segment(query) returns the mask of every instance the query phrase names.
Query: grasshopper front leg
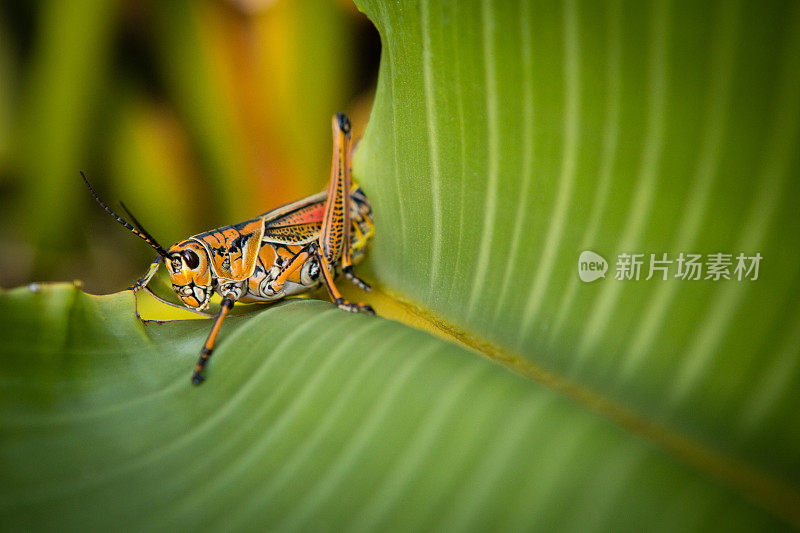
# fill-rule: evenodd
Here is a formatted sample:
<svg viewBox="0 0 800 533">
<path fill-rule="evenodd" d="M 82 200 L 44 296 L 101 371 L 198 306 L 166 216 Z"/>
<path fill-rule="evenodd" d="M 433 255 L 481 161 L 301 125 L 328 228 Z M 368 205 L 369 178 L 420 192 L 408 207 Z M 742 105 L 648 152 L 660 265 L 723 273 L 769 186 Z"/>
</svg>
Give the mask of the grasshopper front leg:
<svg viewBox="0 0 800 533">
<path fill-rule="evenodd" d="M 370 306 L 363 304 L 354 304 L 345 300 L 334 285 L 332 273 L 336 264 L 341 262 L 343 272 L 355 284 L 368 292 L 369 286 L 353 274 L 350 253 L 350 232 L 351 228 L 350 213 L 350 197 L 351 179 L 350 175 L 351 153 L 351 128 L 349 120 L 342 112 L 333 117 L 333 145 L 332 172 L 318 245 L 312 249 L 319 261 L 324 283 L 333 301 L 339 308 L 349 311 L 360 311 L 375 314 Z"/>
<path fill-rule="evenodd" d="M 159 254 L 151 264 L 147 272 L 132 285 L 128 290 L 131 290 L 135 293 L 144 288 L 146 288 L 151 279 L 153 278 L 157 271 L 163 259 Z"/>
<path fill-rule="evenodd" d="M 232 308 L 234 304 L 234 300 L 226 297 L 222 299 L 220 311 L 205 342 L 192 376 L 192 382 L 195 386 L 201 384 L 205 379 L 202 373 L 212 353 L 217 335 L 224 319 Z"/>
<path fill-rule="evenodd" d="M 192 377 L 192 382 L 195 386 L 201 384 L 205 379 L 202 373 L 212 354 L 214 347 L 217 335 L 225 318 L 233 307 L 236 300 L 241 297 L 243 290 L 243 284 L 238 284 L 233 283 L 221 286 L 219 291 L 223 298 L 220 305 L 220 311 L 202 348 L 200 356 L 194 370 Z"/>
</svg>

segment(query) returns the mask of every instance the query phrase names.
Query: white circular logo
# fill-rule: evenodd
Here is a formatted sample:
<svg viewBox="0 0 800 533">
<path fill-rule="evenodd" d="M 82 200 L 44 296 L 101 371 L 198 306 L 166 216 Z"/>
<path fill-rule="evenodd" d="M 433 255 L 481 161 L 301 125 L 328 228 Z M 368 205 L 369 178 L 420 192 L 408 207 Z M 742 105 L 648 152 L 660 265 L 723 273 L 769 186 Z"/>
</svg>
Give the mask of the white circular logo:
<svg viewBox="0 0 800 533">
<path fill-rule="evenodd" d="M 578 264 L 578 274 L 582 282 L 591 282 L 604 277 L 608 269 L 608 263 L 603 257 L 596 253 L 588 250 L 582 252 L 579 257 Z"/>
</svg>

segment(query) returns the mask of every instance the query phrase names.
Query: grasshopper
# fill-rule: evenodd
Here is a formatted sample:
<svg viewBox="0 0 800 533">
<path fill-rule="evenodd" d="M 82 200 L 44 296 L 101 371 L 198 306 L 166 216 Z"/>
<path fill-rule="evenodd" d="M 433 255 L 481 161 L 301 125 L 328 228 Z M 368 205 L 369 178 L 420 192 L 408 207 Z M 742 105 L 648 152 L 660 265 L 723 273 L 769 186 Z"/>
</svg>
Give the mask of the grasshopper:
<svg viewBox="0 0 800 533">
<path fill-rule="evenodd" d="M 143 288 L 158 298 L 147 286 L 163 261 L 166 265 L 174 291 L 187 309 L 201 312 L 207 308 L 214 293 L 221 295 L 220 308 L 193 372 L 191 382 L 197 386 L 204 381 L 203 372 L 211 356 L 218 333 L 225 318 L 236 303 L 273 302 L 288 296 L 308 291 L 323 283 L 334 304 L 345 311 L 375 314 L 370 305 L 345 301 L 333 281 L 340 271 L 362 290 L 369 291 L 370 287 L 353 273 L 353 267 L 365 254 L 374 232 L 371 206 L 362 189 L 350 180 L 351 128 L 347 115 L 339 113 L 333 117 L 333 157 L 330 183 L 325 191 L 265 213 L 247 221 L 194 235 L 165 249 L 149 234 L 122 202 L 120 204 L 131 220 L 126 220 L 105 204 L 81 172 L 84 182 L 99 205 L 119 223 L 149 244 L 158 254 L 146 274 L 131 287 L 134 293 Z"/>
</svg>

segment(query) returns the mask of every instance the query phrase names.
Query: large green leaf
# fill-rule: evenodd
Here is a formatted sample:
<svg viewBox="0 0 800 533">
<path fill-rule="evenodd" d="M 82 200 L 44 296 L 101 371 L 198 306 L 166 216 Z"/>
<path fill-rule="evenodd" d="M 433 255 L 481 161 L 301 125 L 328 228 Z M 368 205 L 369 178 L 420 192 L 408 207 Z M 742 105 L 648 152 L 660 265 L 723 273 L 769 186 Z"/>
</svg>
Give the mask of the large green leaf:
<svg viewBox="0 0 800 533">
<path fill-rule="evenodd" d="M 544 368 L 690 440 L 734 458 L 765 477 L 786 485 L 785 502 L 797 507 L 800 478 L 800 220 L 795 206 L 800 195 L 799 121 L 800 109 L 800 6 L 795 2 L 510 2 L 506 1 L 385 3 L 365 0 L 360 3 L 379 29 L 384 47 L 379 85 L 371 119 L 356 158 L 357 177 L 373 198 L 378 228 L 372 266 L 383 285 L 452 325 L 494 345 L 495 353 Z M 669 254 L 674 261 L 679 253 L 763 255 L 758 281 L 655 279 L 632 281 L 613 280 L 618 253 Z M 577 276 L 578 256 L 584 249 L 598 252 L 611 263 L 607 278 L 583 284 Z"/>
<path fill-rule="evenodd" d="M 209 325 L 205 320 L 142 323 L 135 317 L 131 293 L 94 297 L 65 284 L 31 290 L 24 288 L 0 293 L 3 356 L 0 360 L 0 418 L 2 422 L 0 512 L 4 529 L 179 529 L 243 527 L 253 529 L 465 529 L 650 526 L 655 518 L 663 528 L 775 526 L 770 516 L 647 441 L 552 390 L 522 378 L 469 351 L 393 321 L 343 313 L 322 302 L 297 301 L 271 307 L 250 318 L 229 318 L 206 384 L 198 388 L 189 385 L 190 370 Z"/>
<path fill-rule="evenodd" d="M 319 302 L 295 301 L 227 320 L 206 385 L 193 389 L 188 375 L 209 325 L 206 321 L 139 322 L 129 293 L 94 298 L 66 285 L 0 292 L 0 468 L 0 523 L 11 528 L 108 529 L 122 524 L 137 529 L 203 528 L 408 530 L 587 529 L 769 529 L 800 524 L 800 400 L 800 301 L 797 138 L 800 107 L 800 11 L 795 4 L 598 3 L 432 2 L 383 4 L 360 2 L 381 33 L 384 49 L 374 110 L 353 169 L 373 202 L 378 230 L 367 268 L 378 283 L 378 313 L 406 320 L 412 315 L 460 346 L 381 317 L 353 316 Z M 764 259 L 758 281 L 615 281 L 613 261 L 621 253 L 760 252 Z M 594 249 L 612 262 L 608 278 L 584 285 L 576 277 L 578 253 Z M 386 304 L 386 293 L 410 303 Z"/>
</svg>

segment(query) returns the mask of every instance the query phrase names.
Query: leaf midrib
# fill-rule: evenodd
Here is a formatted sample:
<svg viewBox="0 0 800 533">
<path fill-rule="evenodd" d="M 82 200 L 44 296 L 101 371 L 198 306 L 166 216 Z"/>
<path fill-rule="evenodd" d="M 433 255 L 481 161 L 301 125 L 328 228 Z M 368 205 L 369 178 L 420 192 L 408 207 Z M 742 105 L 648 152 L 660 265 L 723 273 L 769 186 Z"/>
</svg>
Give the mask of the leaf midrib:
<svg viewBox="0 0 800 533">
<path fill-rule="evenodd" d="M 381 301 L 381 310 L 391 309 L 392 314 L 389 318 L 429 332 L 447 341 L 455 343 L 524 378 L 568 398 L 581 407 L 612 421 L 631 434 L 648 441 L 690 467 L 712 478 L 722 485 L 795 527 L 800 527 L 800 491 L 763 468 L 709 446 L 666 425 L 650 420 L 600 392 L 573 381 L 474 334 L 465 331 L 436 314 L 380 285 L 373 283 L 371 301 Z M 414 319 L 409 320 L 407 315 L 412 315 Z"/>
</svg>

